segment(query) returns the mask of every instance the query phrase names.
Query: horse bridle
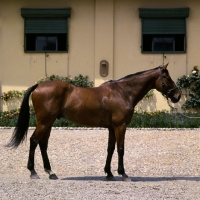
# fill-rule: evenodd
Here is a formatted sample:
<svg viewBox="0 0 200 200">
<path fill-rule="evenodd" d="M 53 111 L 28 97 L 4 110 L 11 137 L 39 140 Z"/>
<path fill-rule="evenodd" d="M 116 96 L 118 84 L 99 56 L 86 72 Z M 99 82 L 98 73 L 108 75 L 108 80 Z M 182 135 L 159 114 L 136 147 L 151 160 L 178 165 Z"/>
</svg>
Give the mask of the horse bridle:
<svg viewBox="0 0 200 200">
<path fill-rule="evenodd" d="M 163 92 L 161 92 L 164 97 L 168 100 L 168 98 L 171 92 L 177 89 L 180 90 L 176 87 L 175 87 L 171 89 L 167 89 L 167 94 L 166 94 Z M 159 74 L 162 86 L 162 88 L 166 88 L 166 86 L 164 82 L 163 81 L 162 73 L 161 72 L 161 68 L 163 67 L 159 67 L 158 70 L 159 70 Z"/>
</svg>

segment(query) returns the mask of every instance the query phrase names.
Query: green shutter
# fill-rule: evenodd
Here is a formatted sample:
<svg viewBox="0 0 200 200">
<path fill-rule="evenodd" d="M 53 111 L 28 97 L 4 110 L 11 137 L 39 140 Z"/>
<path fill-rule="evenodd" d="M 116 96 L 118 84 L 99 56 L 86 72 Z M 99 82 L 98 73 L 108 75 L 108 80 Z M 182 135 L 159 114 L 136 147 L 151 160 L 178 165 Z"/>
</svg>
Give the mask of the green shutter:
<svg viewBox="0 0 200 200">
<path fill-rule="evenodd" d="M 59 18 L 69 18 L 70 16 L 71 10 L 70 8 L 60 9 L 36 9 L 22 8 L 21 11 L 21 16 L 24 18 L 54 18 L 58 17 Z"/>
<path fill-rule="evenodd" d="M 189 8 L 184 8 L 164 9 L 155 9 L 139 8 L 139 16 L 142 20 L 142 34 L 186 34 L 186 19 L 189 15 Z"/>
<path fill-rule="evenodd" d="M 139 17 L 143 19 L 146 18 L 187 18 L 189 15 L 189 8 L 180 8 L 164 9 L 166 8 L 162 9 L 153 9 L 143 8 L 139 8 Z"/>
<path fill-rule="evenodd" d="M 25 20 L 25 31 L 26 35 L 28 33 L 67 33 L 67 31 L 68 23 L 67 18 L 60 19 L 58 18 L 28 18 L 26 19 Z"/>
<path fill-rule="evenodd" d="M 155 18 L 153 19 L 143 19 L 142 22 L 142 33 L 145 34 L 186 34 L 186 23 L 184 18 L 182 19 L 177 18 L 173 19 L 169 18 L 170 19 L 159 19 Z"/>
<path fill-rule="evenodd" d="M 45 34 L 58 33 L 56 34 L 63 33 L 67 33 L 68 29 L 68 19 L 70 16 L 71 9 L 70 8 L 62 9 L 30 9 L 24 8 L 22 9 L 21 10 L 21 15 L 25 20 L 25 26 L 24 28 L 25 34 L 32 33 L 40 33 Z"/>
</svg>

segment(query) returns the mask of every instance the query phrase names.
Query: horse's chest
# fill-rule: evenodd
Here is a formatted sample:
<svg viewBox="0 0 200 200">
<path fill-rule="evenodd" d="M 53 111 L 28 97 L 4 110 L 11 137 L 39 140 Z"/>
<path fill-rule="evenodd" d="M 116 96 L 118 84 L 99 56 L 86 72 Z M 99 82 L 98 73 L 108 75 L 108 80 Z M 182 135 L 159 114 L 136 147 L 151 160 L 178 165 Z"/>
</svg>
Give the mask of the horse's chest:
<svg viewBox="0 0 200 200">
<path fill-rule="evenodd" d="M 133 113 L 133 109 L 131 105 L 127 103 L 123 102 L 107 102 L 106 104 L 102 104 L 101 107 L 101 122 L 102 124 L 113 123 L 121 123 L 123 122 L 127 123 L 131 118 Z"/>
</svg>

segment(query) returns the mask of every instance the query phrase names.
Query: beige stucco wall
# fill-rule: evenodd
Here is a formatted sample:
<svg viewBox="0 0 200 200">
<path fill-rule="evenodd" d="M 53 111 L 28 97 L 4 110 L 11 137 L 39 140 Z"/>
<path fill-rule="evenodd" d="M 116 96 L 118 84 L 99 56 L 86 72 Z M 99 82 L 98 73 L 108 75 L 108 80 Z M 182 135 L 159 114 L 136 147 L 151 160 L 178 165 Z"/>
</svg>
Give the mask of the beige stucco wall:
<svg viewBox="0 0 200 200">
<path fill-rule="evenodd" d="M 0 5 L 0 93 L 10 90 L 22 90 L 32 85 L 39 79 L 45 76 L 45 60 L 46 58 L 47 75 L 57 74 L 63 76 L 75 76 L 79 74 L 88 75 L 90 80 L 94 80 L 96 86 L 107 80 L 115 79 L 140 71 L 156 67 L 162 64 L 163 60 L 162 54 L 142 54 L 140 49 L 141 43 L 141 21 L 139 17 L 138 8 L 171 8 L 190 7 L 190 14 L 187 20 L 187 53 L 181 54 L 166 54 L 165 63 L 169 62 L 169 70 L 173 79 L 176 81 L 178 77 L 184 74 L 189 74 L 194 65 L 200 66 L 199 52 L 200 48 L 198 44 L 200 40 L 200 4 L 199 0 L 178 0 L 180 1 L 170 0 L 166 1 L 162 0 L 95 0 L 68 0 L 67 2 L 63 0 L 50 1 L 46 0 L 41 1 L 37 0 L 33 1 L 22 0 L 18 1 L 12 0 L 1 0 Z M 45 59 L 45 53 L 24 53 L 23 47 L 24 41 L 24 20 L 21 16 L 20 8 L 65 8 L 71 6 L 71 16 L 69 20 L 69 53 L 49 53 Z M 152 102 L 146 102 L 138 105 L 138 106 L 152 111 L 156 110 L 169 109 L 166 102 L 162 96 L 158 92 Z M 99 67 L 100 61 L 106 59 L 109 63 L 109 73 L 107 77 L 101 77 L 99 74 Z M 9 106 L 1 102 L 0 110 L 6 110 Z M 176 105 L 180 107 L 182 102 Z"/>
</svg>

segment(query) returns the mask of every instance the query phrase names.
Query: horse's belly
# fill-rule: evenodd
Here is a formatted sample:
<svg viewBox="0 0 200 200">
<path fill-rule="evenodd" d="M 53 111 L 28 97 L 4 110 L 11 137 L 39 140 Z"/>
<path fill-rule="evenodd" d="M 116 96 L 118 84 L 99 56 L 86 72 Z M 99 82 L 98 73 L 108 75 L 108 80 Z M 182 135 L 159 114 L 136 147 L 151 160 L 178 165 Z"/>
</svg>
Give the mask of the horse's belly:
<svg viewBox="0 0 200 200">
<path fill-rule="evenodd" d="M 86 109 L 87 110 L 81 109 L 77 110 L 73 110 L 67 109 L 64 115 L 65 118 L 74 123 L 86 126 L 99 127 L 101 123 L 101 117 L 99 112 L 94 110 Z"/>
</svg>

